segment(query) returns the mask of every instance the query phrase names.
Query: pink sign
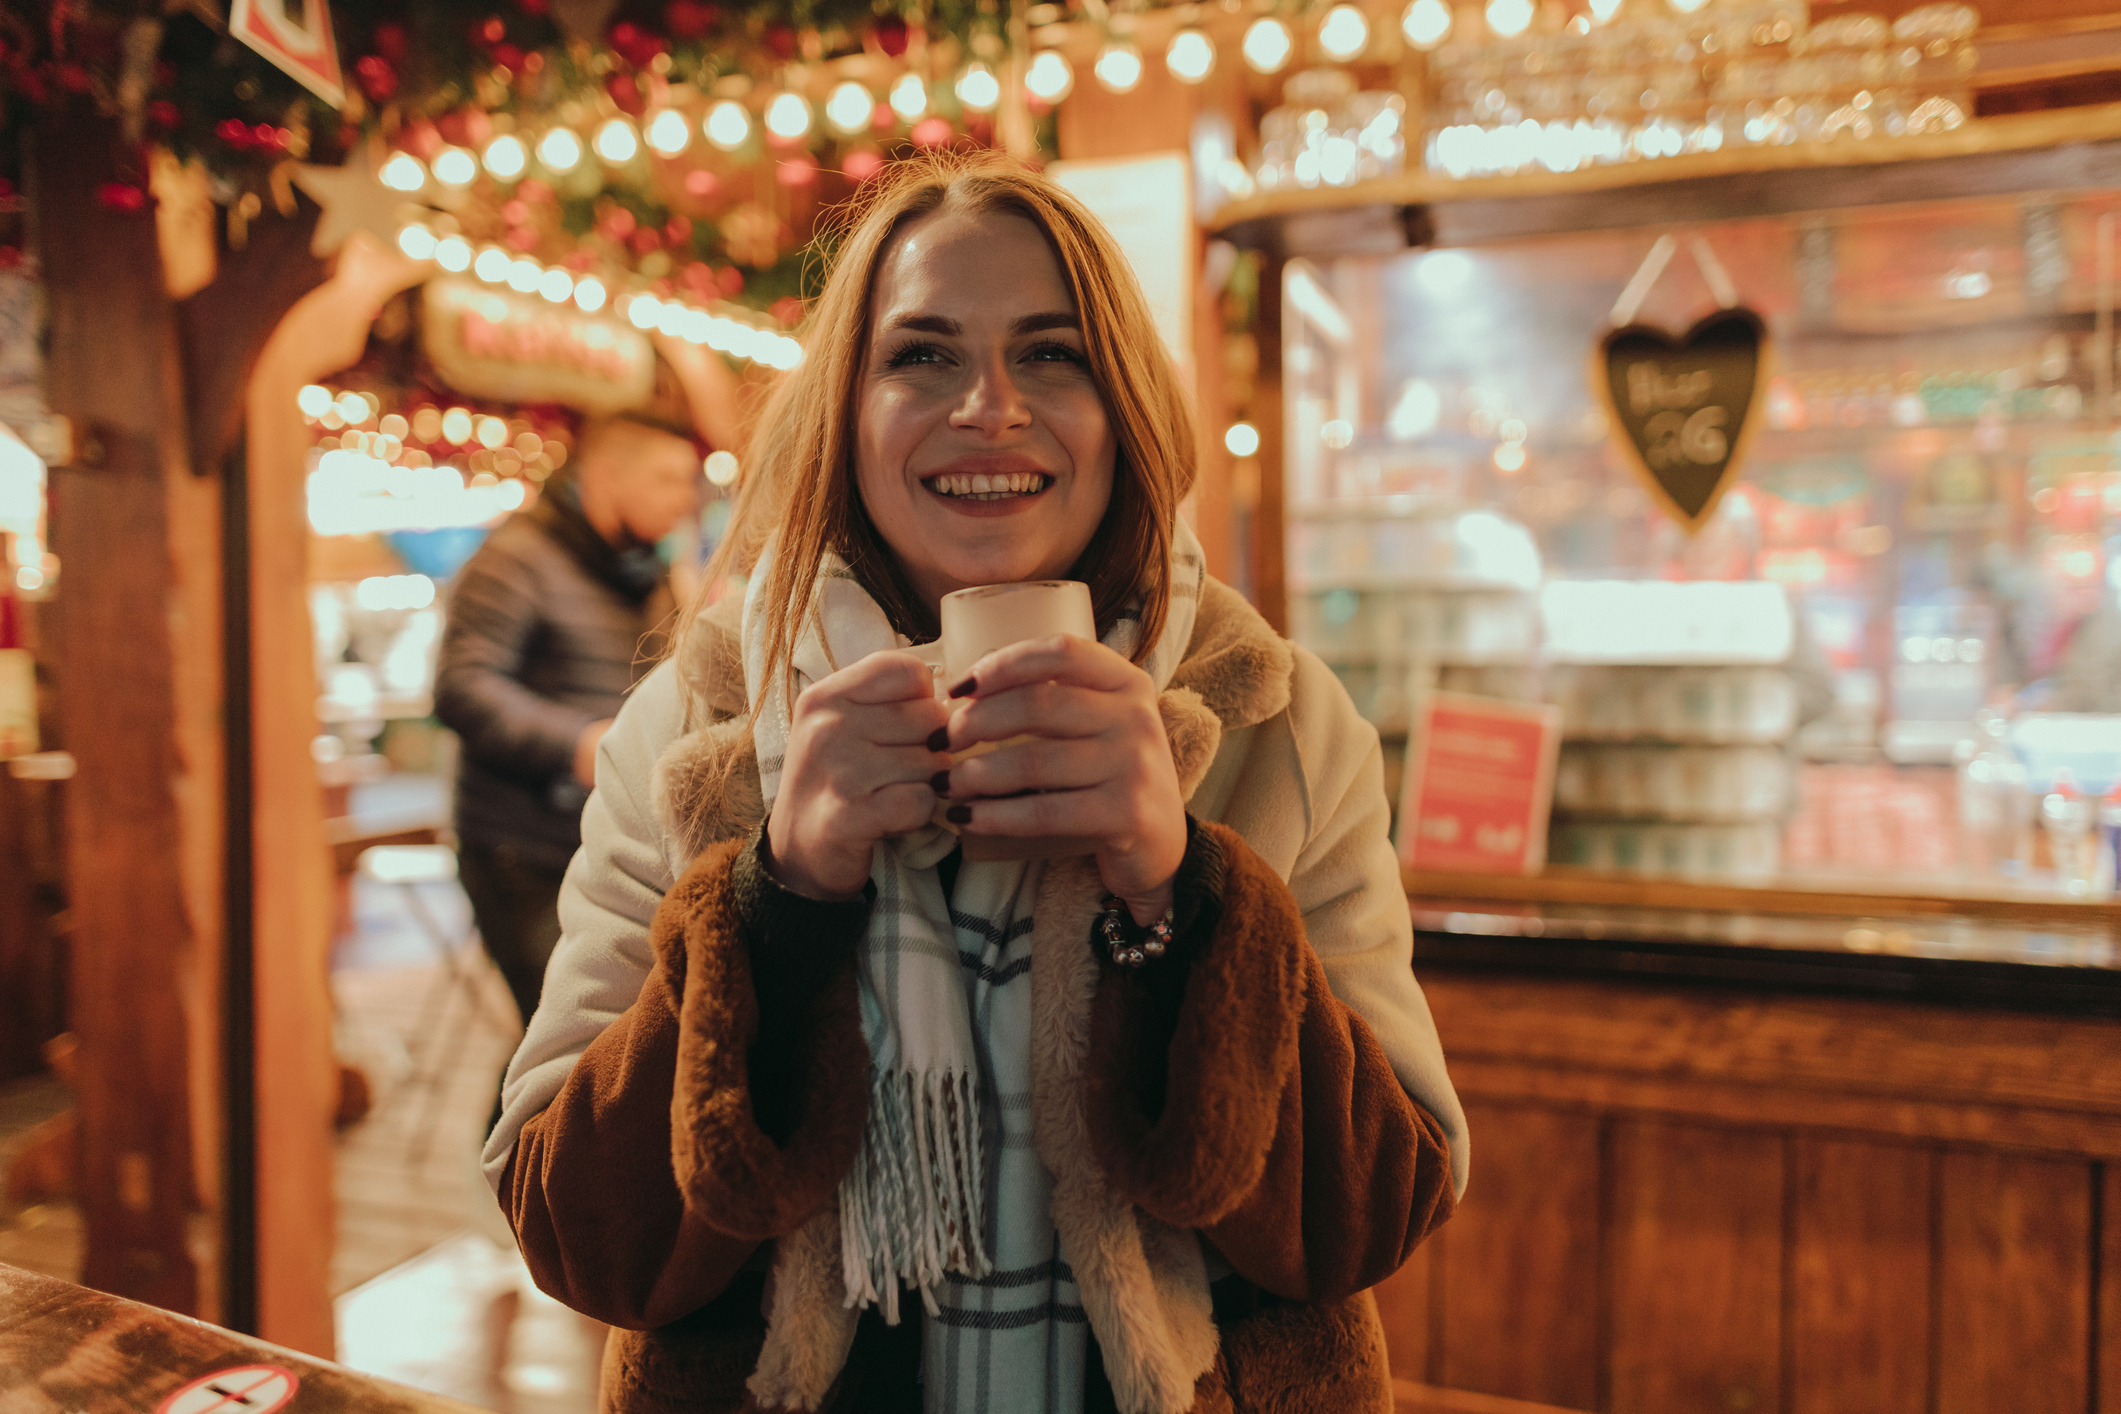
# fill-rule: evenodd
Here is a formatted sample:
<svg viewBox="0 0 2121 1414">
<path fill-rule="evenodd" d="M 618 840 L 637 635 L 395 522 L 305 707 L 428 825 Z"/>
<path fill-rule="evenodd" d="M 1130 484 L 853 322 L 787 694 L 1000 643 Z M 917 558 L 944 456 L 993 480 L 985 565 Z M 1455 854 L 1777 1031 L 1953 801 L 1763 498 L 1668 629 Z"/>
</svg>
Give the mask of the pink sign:
<svg viewBox="0 0 2121 1414">
<path fill-rule="evenodd" d="M 1560 734 L 1560 709 L 1550 705 L 1529 705 L 1438 691 L 1428 698 L 1409 749 L 1399 820 L 1401 864 L 1423 871 L 1523 874 L 1537 873 L 1544 866 L 1548 820 Z"/>
</svg>

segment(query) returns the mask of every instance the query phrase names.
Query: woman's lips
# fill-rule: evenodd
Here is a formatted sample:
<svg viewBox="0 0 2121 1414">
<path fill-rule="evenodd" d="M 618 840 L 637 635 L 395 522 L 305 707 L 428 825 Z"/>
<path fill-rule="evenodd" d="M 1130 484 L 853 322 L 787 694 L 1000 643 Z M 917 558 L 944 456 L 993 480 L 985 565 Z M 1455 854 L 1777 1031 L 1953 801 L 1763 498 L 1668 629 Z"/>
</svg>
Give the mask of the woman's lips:
<svg viewBox="0 0 2121 1414">
<path fill-rule="evenodd" d="M 981 517 L 1010 514 L 1027 507 L 1054 482 L 1052 477 L 1038 471 L 1004 471 L 1000 472 L 945 472 L 924 479 L 922 484 L 929 493 L 959 514 Z"/>
</svg>

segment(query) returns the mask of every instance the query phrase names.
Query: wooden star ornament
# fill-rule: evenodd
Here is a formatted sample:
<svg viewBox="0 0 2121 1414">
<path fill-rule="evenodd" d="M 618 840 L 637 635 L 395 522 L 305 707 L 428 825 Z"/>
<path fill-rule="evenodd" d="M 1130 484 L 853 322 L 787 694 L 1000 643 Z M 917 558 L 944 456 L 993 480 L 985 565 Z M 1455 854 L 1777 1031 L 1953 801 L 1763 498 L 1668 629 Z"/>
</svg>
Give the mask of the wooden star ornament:
<svg viewBox="0 0 2121 1414">
<path fill-rule="evenodd" d="M 377 236 L 387 246 L 395 246 L 399 230 L 407 220 L 430 214 L 427 208 L 381 183 L 373 151 L 357 146 L 338 167 L 304 164 L 296 167 L 291 180 L 323 209 L 312 239 L 312 252 L 321 257 L 335 253 L 354 230 L 366 230 Z"/>
</svg>

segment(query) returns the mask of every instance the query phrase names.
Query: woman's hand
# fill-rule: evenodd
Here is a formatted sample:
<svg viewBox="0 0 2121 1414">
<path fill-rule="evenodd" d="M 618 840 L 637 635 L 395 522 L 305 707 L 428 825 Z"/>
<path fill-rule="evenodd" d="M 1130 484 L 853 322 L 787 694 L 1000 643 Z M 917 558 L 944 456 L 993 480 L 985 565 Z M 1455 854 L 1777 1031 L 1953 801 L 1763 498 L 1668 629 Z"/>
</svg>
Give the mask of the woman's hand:
<svg viewBox="0 0 2121 1414">
<path fill-rule="evenodd" d="M 788 889 L 823 900 L 859 894 L 870 873 L 873 847 L 880 839 L 917 830 L 930 820 L 937 798 L 932 783 L 951 763 L 940 747 L 950 708 L 935 698 L 931 669 L 908 653 L 882 650 L 813 683 L 796 697 L 780 785 L 766 830 L 772 871 Z"/>
<path fill-rule="evenodd" d="M 1013 644 L 980 660 L 969 677 L 954 686 L 948 738 L 953 749 L 1025 735 L 1033 737 L 957 763 L 949 775 L 950 820 L 974 833 L 1002 836 L 1069 836 L 1094 838 L 1100 878 L 1145 926 L 1172 904 L 1172 882 L 1188 843 L 1184 807 L 1153 680 L 1143 670 L 1102 644 L 1070 635 Z"/>
</svg>

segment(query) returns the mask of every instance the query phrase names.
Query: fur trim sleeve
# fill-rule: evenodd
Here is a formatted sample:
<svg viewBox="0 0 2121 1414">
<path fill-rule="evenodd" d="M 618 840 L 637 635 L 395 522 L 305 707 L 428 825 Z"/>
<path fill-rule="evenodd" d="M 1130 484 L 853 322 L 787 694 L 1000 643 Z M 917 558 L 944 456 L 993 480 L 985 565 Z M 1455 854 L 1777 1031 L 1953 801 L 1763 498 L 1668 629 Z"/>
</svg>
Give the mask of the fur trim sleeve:
<svg viewBox="0 0 2121 1414">
<path fill-rule="evenodd" d="M 1165 974 L 1107 971 L 1093 1009 L 1087 1093 L 1091 1136 L 1102 1168 L 1122 1196 L 1166 1223 L 1201 1229 L 1240 1274 L 1277 1295 L 1308 1301 L 1339 1300 L 1390 1275 L 1453 1207 L 1449 1154 L 1440 1124 L 1408 1096 L 1367 1024 L 1331 992 L 1288 888 L 1238 835 L 1216 824 L 1200 823 L 1181 878 L 1179 924 L 1187 923 L 1187 875 L 1220 895 L 1191 903 L 1201 919 Z"/>
<path fill-rule="evenodd" d="M 680 979 L 679 1036 L 671 1136 L 676 1179 L 688 1210 L 732 1236 L 760 1239 L 785 1235 L 834 1201 L 838 1184 L 856 1157 L 866 1116 L 868 1055 L 862 1039 L 854 974 L 854 947 L 867 916 L 867 899 L 850 904 L 821 904 L 778 889 L 757 862 L 755 837 L 714 845 L 698 858 L 658 910 L 652 940 L 658 961 Z"/>
</svg>

